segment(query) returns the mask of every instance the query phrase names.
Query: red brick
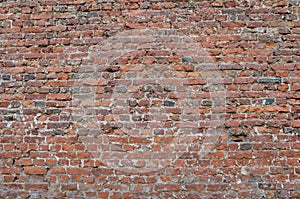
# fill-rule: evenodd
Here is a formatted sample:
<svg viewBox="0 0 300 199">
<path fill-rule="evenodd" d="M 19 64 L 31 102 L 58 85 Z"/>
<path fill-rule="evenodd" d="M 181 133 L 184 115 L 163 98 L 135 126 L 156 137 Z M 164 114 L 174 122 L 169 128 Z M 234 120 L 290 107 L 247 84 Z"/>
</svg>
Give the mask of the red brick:
<svg viewBox="0 0 300 199">
<path fill-rule="evenodd" d="M 89 169 L 74 168 L 68 168 L 67 171 L 68 174 L 75 175 L 89 175 L 90 173 Z"/>
<path fill-rule="evenodd" d="M 98 197 L 101 198 L 108 198 L 109 194 L 108 192 L 98 192 Z"/>
<path fill-rule="evenodd" d="M 300 128 L 300 121 L 293 121 L 292 124 L 293 127 Z"/>
<path fill-rule="evenodd" d="M 222 22 L 222 26 L 225 27 L 244 27 L 245 26 L 245 22 Z"/>
<path fill-rule="evenodd" d="M 120 67 L 120 71 L 124 72 L 129 71 L 140 71 L 144 69 L 144 67 L 140 65 L 138 66 L 122 66 Z"/>
<path fill-rule="evenodd" d="M 38 27 L 31 27 L 29 28 L 23 28 L 22 27 L 21 32 L 26 33 L 40 33 L 44 30 L 42 28 Z"/>
<path fill-rule="evenodd" d="M 45 191 L 48 190 L 48 184 L 29 184 L 29 183 L 25 185 L 25 189 L 30 190 L 41 190 Z"/>
<path fill-rule="evenodd" d="M 42 167 L 25 167 L 24 169 L 24 173 L 30 175 L 43 175 L 47 173 L 47 169 Z"/>
<path fill-rule="evenodd" d="M 187 79 L 189 80 L 184 80 L 183 84 L 190 85 L 201 85 L 206 84 L 206 81 L 202 79 Z"/>
<path fill-rule="evenodd" d="M 34 19 L 38 20 L 43 19 L 49 19 L 53 16 L 50 14 L 34 14 L 34 16 L 33 14 L 31 18 Z"/>
<path fill-rule="evenodd" d="M 58 26 L 50 26 L 45 29 L 46 32 L 54 32 L 61 31 L 65 31 L 67 27 L 62 25 Z"/>
<path fill-rule="evenodd" d="M 290 112 L 290 108 L 286 106 L 285 107 L 279 106 L 269 106 L 271 107 L 266 107 L 264 111 L 267 112 Z"/>
<path fill-rule="evenodd" d="M 83 85 L 98 86 L 105 85 L 106 82 L 102 80 L 85 80 L 84 82 L 83 80 Z"/>
<path fill-rule="evenodd" d="M 224 184 L 209 184 L 207 188 L 208 191 L 223 191 L 227 189 L 228 187 L 228 185 Z"/>
<path fill-rule="evenodd" d="M 47 99 L 50 100 L 64 100 L 62 101 L 66 100 L 70 100 L 71 98 L 72 97 L 68 94 L 47 94 Z"/>
<path fill-rule="evenodd" d="M 180 190 L 180 186 L 177 184 L 159 184 L 155 186 L 155 190 L 160 191 L 178 191 Z"/>
</svg>

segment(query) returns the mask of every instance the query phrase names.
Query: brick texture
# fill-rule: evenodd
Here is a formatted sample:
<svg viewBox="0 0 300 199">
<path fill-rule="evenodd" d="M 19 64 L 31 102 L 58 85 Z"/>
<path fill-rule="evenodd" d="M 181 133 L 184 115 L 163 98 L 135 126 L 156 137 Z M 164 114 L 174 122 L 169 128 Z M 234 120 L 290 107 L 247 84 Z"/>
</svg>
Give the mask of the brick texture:
<svg viewBox="0 0 300 199">
<path fill-rule="evenodd" d="M 245 0 L 195 1 L 176 0 L 172 1 L 112 0 L 83 0 L 33 1 L 7 0 L 0 3 L 0 198 L 300 198 L 300 31 L 299 0 Z"/>
</svg>

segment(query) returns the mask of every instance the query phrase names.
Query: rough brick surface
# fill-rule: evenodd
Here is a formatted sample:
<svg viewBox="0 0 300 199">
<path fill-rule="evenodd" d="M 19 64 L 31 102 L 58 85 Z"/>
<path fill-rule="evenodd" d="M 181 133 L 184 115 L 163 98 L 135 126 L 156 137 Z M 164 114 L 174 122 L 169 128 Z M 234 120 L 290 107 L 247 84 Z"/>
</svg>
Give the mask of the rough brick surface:
<svg viewBox="0 0 300 199">
<path fill-rule="evenodd" d="M 34 1 L 9 0 L 0 2 L 0 198 L 300 198 L 300 83 L 300 21 L 298 0 L 189 1 L 181 0 L 168 1 L 116 0 L 82 0 Z"/>
</svg>

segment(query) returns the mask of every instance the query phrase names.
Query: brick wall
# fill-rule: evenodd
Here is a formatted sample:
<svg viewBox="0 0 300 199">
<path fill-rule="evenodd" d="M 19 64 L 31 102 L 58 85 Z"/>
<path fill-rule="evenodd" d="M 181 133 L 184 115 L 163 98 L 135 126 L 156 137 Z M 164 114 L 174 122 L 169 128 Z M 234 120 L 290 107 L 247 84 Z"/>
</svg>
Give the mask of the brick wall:
<svg viewBox="0 0 300 199">
<path fill-rule="evenodd" d="M 194 1 L 88 0 L 30 1 L 0 1 L 0 126 L 0 198 L 300 198 L 300 144 L 299 140 L 300 116 L 300 42 L 299 0 Z"/>
</svg>

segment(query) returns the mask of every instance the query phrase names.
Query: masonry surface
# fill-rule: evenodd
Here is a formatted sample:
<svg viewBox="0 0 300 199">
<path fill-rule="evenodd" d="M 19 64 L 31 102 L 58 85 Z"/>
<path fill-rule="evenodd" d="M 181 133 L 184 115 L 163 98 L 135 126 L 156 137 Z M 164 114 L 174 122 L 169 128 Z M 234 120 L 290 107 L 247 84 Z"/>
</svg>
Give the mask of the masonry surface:
<svg viewBox="0 0 300 199">
<path fill-rule="evenodd" d="M 184 1 L 138 0 L 60 0 L 56 1 L 38 0 L 34 1 L 8 0 L 0 3 L 0 198 L 300 198 L 300 31 L 299 0 Z"/>
</svg>

